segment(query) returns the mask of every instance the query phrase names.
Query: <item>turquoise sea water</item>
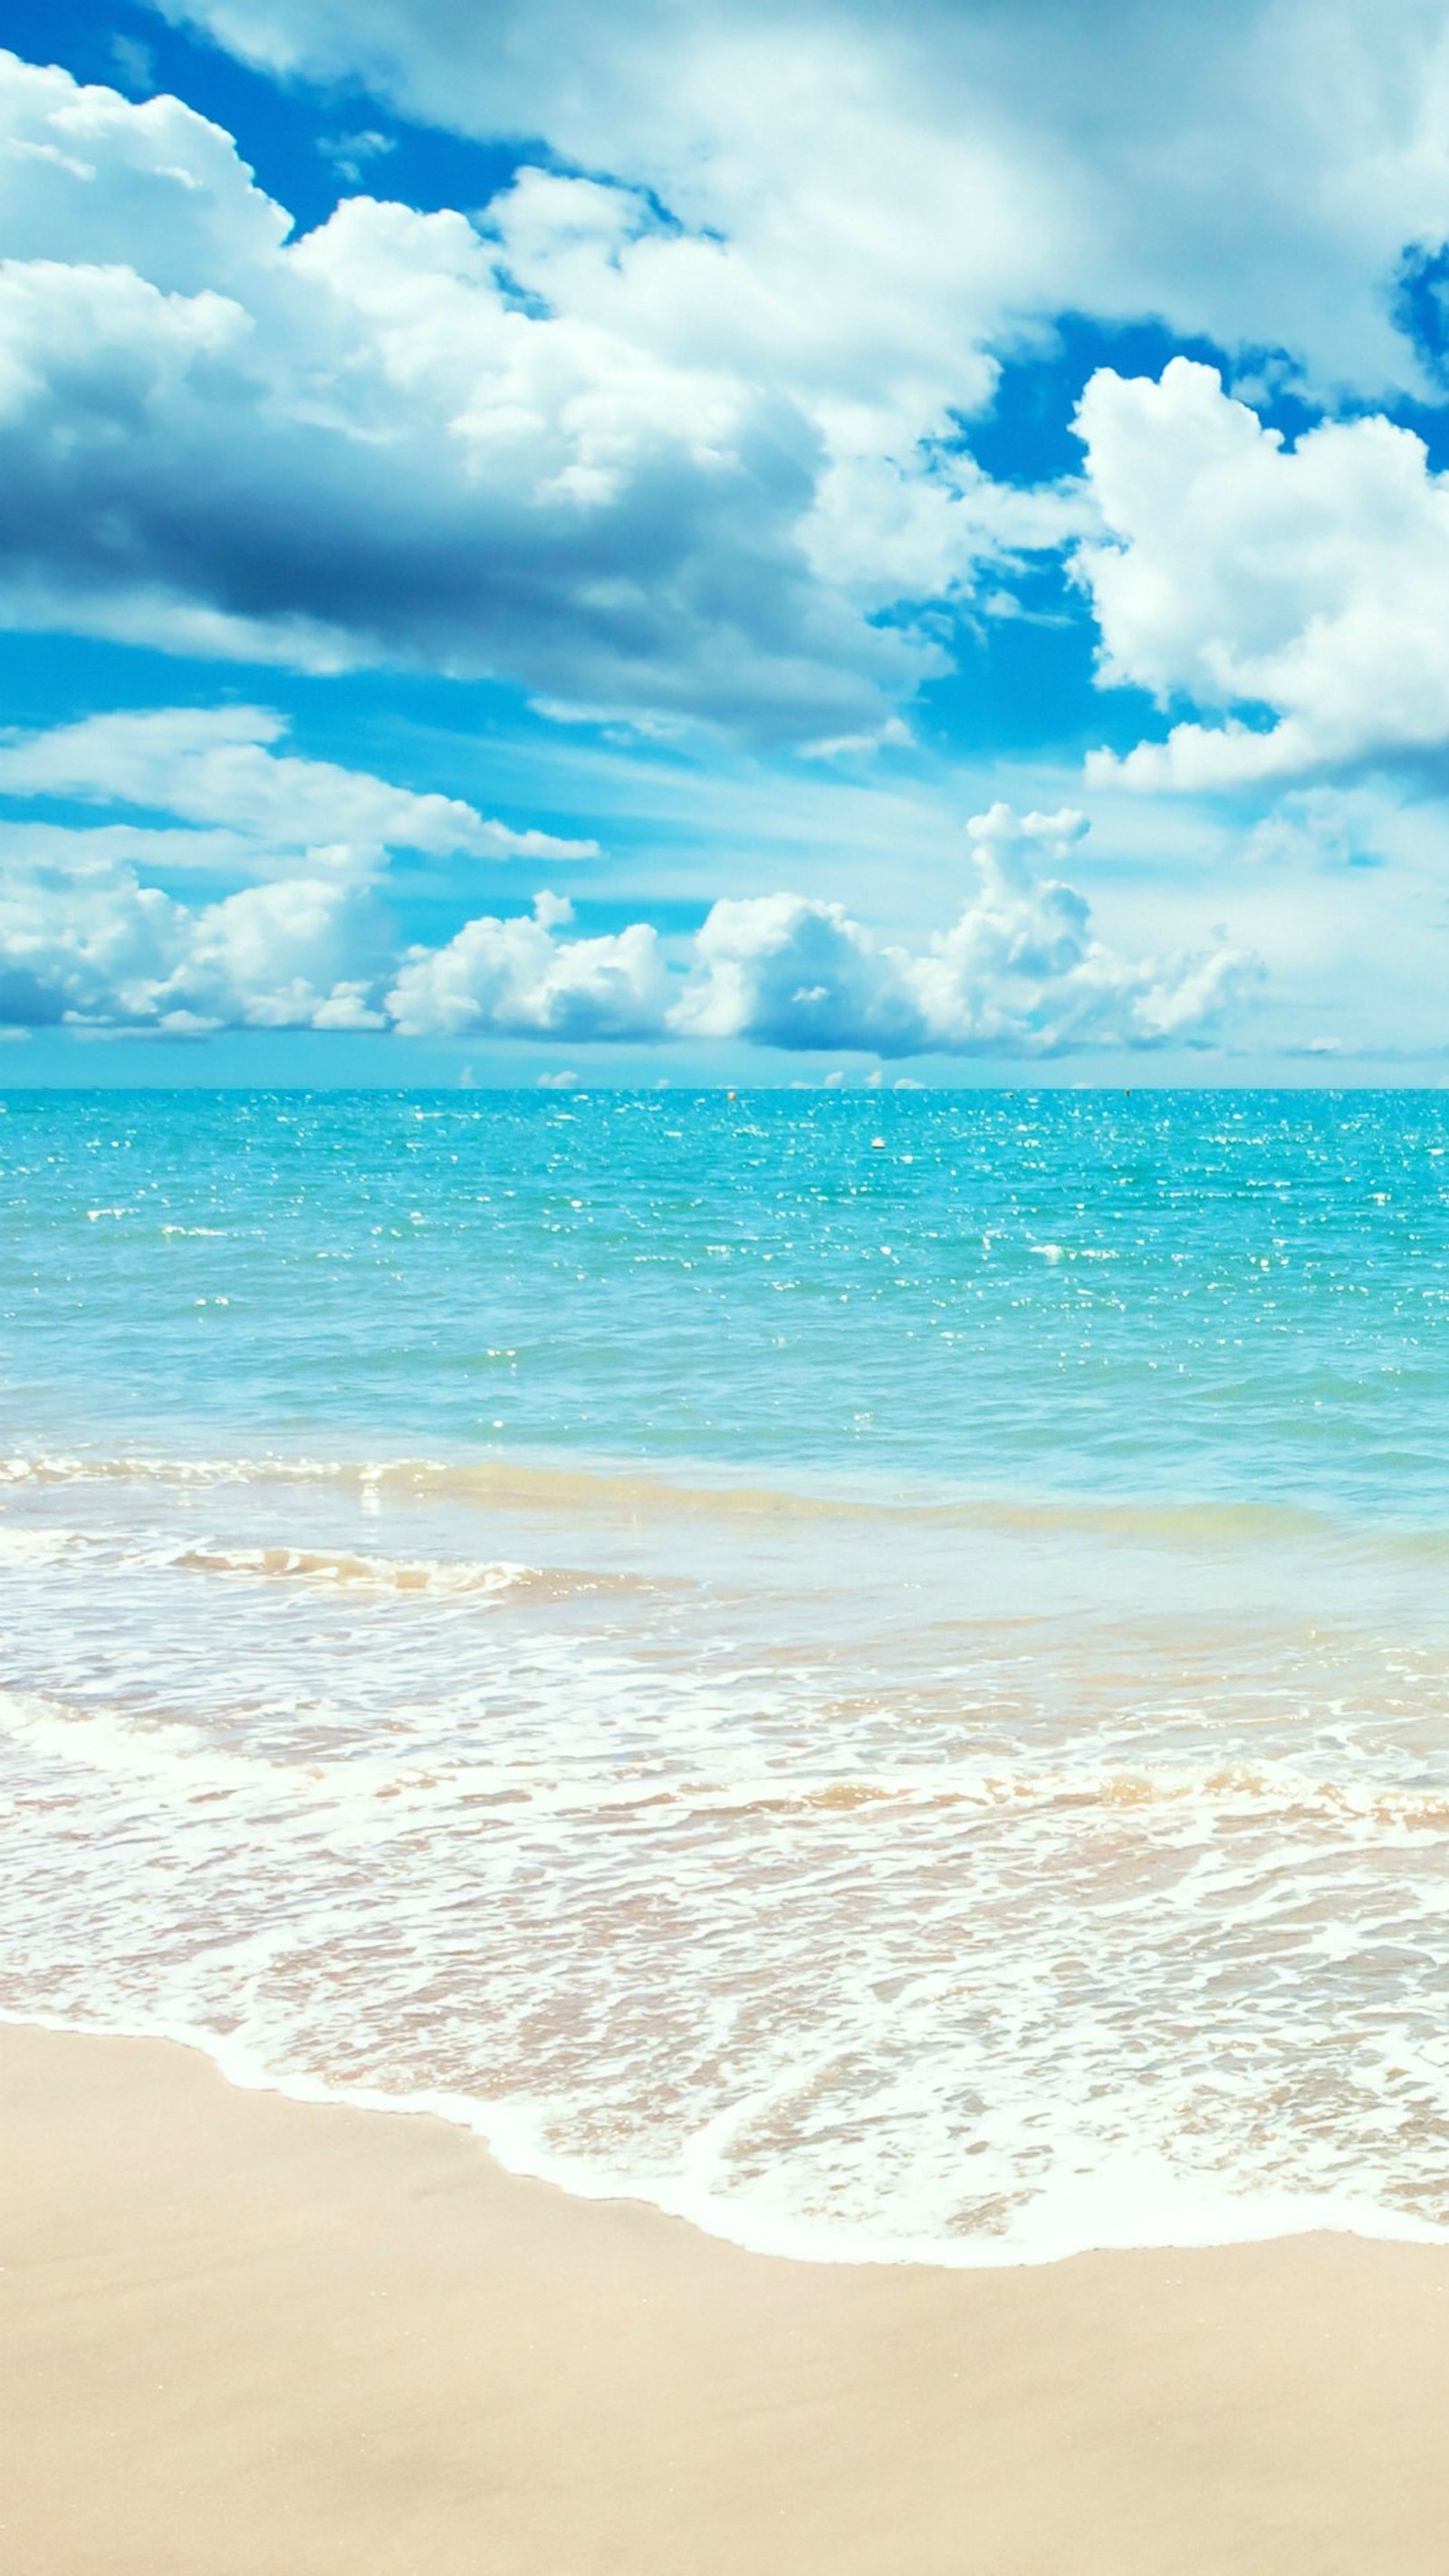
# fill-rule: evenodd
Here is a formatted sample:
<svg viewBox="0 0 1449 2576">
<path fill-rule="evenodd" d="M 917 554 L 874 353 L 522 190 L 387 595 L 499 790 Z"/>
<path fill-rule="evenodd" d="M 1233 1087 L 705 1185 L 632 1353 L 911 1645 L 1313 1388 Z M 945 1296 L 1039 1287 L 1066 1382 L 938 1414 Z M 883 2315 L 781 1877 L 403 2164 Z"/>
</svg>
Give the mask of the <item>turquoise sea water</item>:
<svg viewBox="0 0 1449 2576">
<path fill-rule="evenodd" d="M 514 2162 L 590 2190 L 631 2189 L 750 2242 L 839 2257 L 927 2252 L 966 2262 L 1337 2221 L 1388 2229 L 1449 2224 L 1449 1261 L 1449 1104 L 1437 1094 L 11 1094 L 0 1117 L 0 1553 L 5 1605 L 0 1683 L 0 2008 L 107 2027 L 185 2030 L 238 2070 L 394 2100 L 442 2100 Z"/>
</svg>

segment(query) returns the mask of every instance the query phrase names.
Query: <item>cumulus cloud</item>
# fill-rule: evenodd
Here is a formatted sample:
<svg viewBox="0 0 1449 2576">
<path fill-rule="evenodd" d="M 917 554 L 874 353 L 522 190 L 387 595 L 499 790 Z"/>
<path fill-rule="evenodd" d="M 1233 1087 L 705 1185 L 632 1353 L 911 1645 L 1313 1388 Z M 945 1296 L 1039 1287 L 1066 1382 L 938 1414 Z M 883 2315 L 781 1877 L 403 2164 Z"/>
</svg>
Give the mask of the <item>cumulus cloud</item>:
<svg viewBox="0 0 1449 2576">
<path fill-rule="evenodd" d="M 1199 954 L 1128 961 L 1093 935 L 1088 903 L 1069 883 L 1037 874 L 1037 860 L 1062 861 L 1087 827 L 1075 812 L 1017 818 L 1000 803 L 967 826 L 978 886 L 957 921 L 917 954 L 879 941 L 840 906 L 789 894 L 718 903 L 697 936 L 695 976 L 672 1015 L 675 1026 L 698 1034 L 748 1037 L 780 1048 L 868 1049 L 888 1057 L 928 1052 L 1046 1056 L 1089 1044 L 1136 1047 L 1199 1036 L 1212 1025 L 1252 971 L 1252 960 L 1223 944 Z"/>
<path fill-rule="evenodd" d="M 1080 525 L 1080 499 L 1047 491 L 1028 504 L 921 445 L 990 389 L 993 366 L 969 341 L 922 372 L 909 328 L 869 401 L 859 360 L 789 279 L 747 274 L 728 242 L 680 227 L 641 188 L 525 168 L 478 222 L 353 196 L 300 241 L 217 128 L 172 98 L 137 103 L 0 54 L 0 215 L 10 256 L 0 267 L 0 612 L 11 624 L 68 626 L 185 651 L 284 660 L 324 672 L 387 659 L 514 678 L 544 697 L 649 719 L 694 719 L 786 741 L 869 729 L 945 661 L 939 642 L 906 615 L 875 623 L 879 610 L 956 591 Z"/>
<path fill-rule="evenodd" d="M 1044 1057 L 1091 1044 L 1142 1048 L 1203 1037 L 1242 987 L 1252 961 L 1226 947 L 1134 961 L 1096 937 L 1084 897 L 1040 866 L 1062 862 L 1085 826 L 1076 814 L 1014 816 L 1000 804 L 967 827 L 977 889 L 954 924 L 915 952 L 882 940 L 841 906 L 792 894 L 718 902 L 679 955 L 644 921 L 604 935 L 576 935 L 570 903 L 545 892 L 525 915 L 473 917 L 447 942 L 403 949 L 374 889 L 344 878 L 305 875 L 247 888 L 216 903 L 190 907 L 93 853 L 10 868 L 0 900 L 0 1020 L 10 1025 L 149 1029 L 190 1036 L 223 1026 L 370 1030 L 431 1039 L 484 1035 L 575 1043 L 730 1038 L 796 1051 L 849 1049 L 895 1058 L 926 1052 Z"/>
<path fill-rule="evenodd" d="M 391 849 L 480 858 L 566 858 L 596 854 L 597 845 L 507 828 L 461 800 L 399 788 L 373 775 L 286 752 L 284 719 L 262 708 L 117 711 L 41 732 L 0 736 L 0 799 L 130 808 L 165 818 L 158 822 L 101 821 L 88 827 L 23 814 L 0 822 L 0 1019 L 19 1026 L 137 1027 L 190 1035 L 225 1026 L 381 1029 L 391 1025 L 382 999 L 397 970 L 396 930 L 378 892 Z M 263 877 L 210 903 L 187 904 L 144 878 L 142 871 Z"/>
<path fill-rule="evenodd" d="M 0 892 L 0 1025 L 150 1031 L 192 1037 L 227 1028 L 394 1031 L 413 1038 L 479 1034 L 565 1040 L 656 1038 L 666 1034 L 673 986 L 655 929 L 639 922 L 612 936 L 569 938 L 570 904 L 545 893 L 522 918 L 475 917 L 441 947 L 398 950 L 396 929 L 373 890 L 333 878 L 297 877 L 244 889 L 215 903 L 190 907 L 125 870 L 84 863 L 8 868 Z"/>
<path fill-rule="evenodd" d="M 909 984 L 909 962 L 902 951 L 883 947 L 839 904 L 785 893 L 716 902 L 696 938 L 699 973 L 679 1005 L 677 1025 L 692 1034 L 711 1037 L 747 1037 L 778 1048 L 871 1049 L 891 1054 L 917 1053 L 925 1042 L 924 1023 Z"/>
<path fill-rule="evenodd" d="M 1154 789 L 1232 789 L 1449 741 L 1449 477 L 1430 472 L 1422 440 L 1379 416 L 1326 422 L 1288 445 L 1245 404 L 1228 396 L 1215 369 L 1175 358 L 1157 382 L 1100 371 L 1087 387 L 1078 415 L 1106 537 L 1083 545 L 1077 559 L 1102 631 L 1103 677 L 1226 711 L 1221 723 L 1180 722 L 1162 743 L 1143 743 L 1121 760 L 1099 752 L 1088 765 L 1094 781 Z"/>
<path fill-rule="evenodd" d="M 75 868 L 8 872 L 0 892 L 0 1015 L 9 1026 L 108 1029 L 139 1028 L 190 1036 L 230 1027 L 378 1028 L 386 1024 L 365 998 L 388 959 L 387 927 L 366 891 L 330 880 L 299 879 L 247 888 L 211 905 L 191 908 L 124 873 Z"/>
<path fill-rule="evenodd" d="M 568 901 L 546 893 L 536 899 L 532 916 L 510 919 L 476 918 L 440 949 L 414 951 L 386 995 L 386 1010 L 394 1026 L 405 1036 L 451 1036 L 485 1030 L 498 1035 L 583 1039 L 657 1038 L 664 1031 L 670 983 L 657 932 L 639 922 L 614 935 L 561 941 L 553 934 L 574 918 Z"/>
</svg>

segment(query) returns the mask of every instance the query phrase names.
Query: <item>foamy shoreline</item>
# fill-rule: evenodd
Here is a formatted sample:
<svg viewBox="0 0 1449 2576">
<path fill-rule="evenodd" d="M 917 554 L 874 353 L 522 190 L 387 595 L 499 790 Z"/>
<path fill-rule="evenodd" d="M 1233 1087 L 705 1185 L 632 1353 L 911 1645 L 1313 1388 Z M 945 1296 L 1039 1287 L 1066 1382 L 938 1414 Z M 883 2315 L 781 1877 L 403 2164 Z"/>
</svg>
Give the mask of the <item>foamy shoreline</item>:
<svg viewBox="0 0 1449 2576">
<path fill-rule="evenodd" d="M 524 1492 L 506 1460 L 456 1494 L 335 1482 L 319 1443 L 306 1481 L 275 1488 L 213 1446 L 197 1489 L 162 1472 L 19 1477 L 3 1493 L 8 1665 L 0 1712 L 8 1841 L 0 1908 L 4 2003 L 78 2026 L 214 2043 L 234 2081 L 321 2078 L 352 2101 L 432 2109 L 481 2133 L 503 2163 L 593 2197 L 636 2196 L 754 2250 L 813 2260 L 1018 2264 L 1096 2247 L 1239 2241 L 1328 2225 L 1429 2240 L 1446 2219 L 1442 2139 L 1449 2071 L 1436 2009 L 1449 1819 L 1443 1744 L 1449 1617 L 1418 1550 L 1299 1515 L 1290 1531 L 1143 1511 L 951 1522 L 737 1514 L 700 1520 L 586 1505 L 572 1469 Z"/>
<path fill-rule="evenodd" d="M 114 2028 L 0 2009 L 0 2031 L 34 2030 L 69 2039 L 181 2050 L 202 2058 L 234 2091 L 395 2121 L 441 2123 L 478 2145 L 501 2175 L 587 2205 L 635 2206 L 752 2258 L 822 2267 L 994 2272 L 1053 2266 L 1098 2254 L 1182 2254 L 1327 2235 L 1449 2249 L 1449 2228 L 1346 2195 L 1209 2193 L 1150 2163 L 1087 2179 L 1077 2194 L 1063 2194 L 1016 2230 L 994 2237 L 891 2239 L 737 2205 L 707 2190 L 614 2174 L 541 2145 L 536 2124 L 518 2110 L 436 2090 L 401 2096 L 363 2087 L 338 2088 L 309 2073 L 267 2066 L 244 2042 L 200 2029 L 166 2025 Z"/>
<path fill-rule="evenodd" d="M 977 2565 L 999 2576 L 1318 2575 L 1371 2565 L 1377 2576 L 1438 2576 L 1449 2502 L 1440 2395 L 1449 2358 L 1449 2256 L 1439 2249 L 1321 2237 L 1195 2253 L 1110 2254 L 1013 2272 L 791 2264 L 742 2253 L 635 2204 L 587 2204 L 503 2174 L 474 2141 L 437 2120 L 388 2118 L 235 2090 L 195 2053 L 164 2042 L 92 2038 L 12 2024 L 0 2028 L 7 2116 L 0 2139 L 11 2460 L 5 2522 L 16 2564 L 69 2576 L 382 2576 L 423 2564 L 432 2576 L 604 2576 L 724 2576 L 746 2566 L 780 2576 L 948 2576 Z"/>
</svg>

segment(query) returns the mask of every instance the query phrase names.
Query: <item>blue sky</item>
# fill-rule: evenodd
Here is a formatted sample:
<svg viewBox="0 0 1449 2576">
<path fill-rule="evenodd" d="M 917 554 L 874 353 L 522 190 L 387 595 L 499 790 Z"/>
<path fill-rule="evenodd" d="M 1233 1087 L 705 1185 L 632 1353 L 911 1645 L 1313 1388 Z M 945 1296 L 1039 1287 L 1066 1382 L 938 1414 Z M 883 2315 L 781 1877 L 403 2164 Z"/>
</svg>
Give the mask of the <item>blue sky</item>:
<svg viewBox="0 0 1449 2576">
<path fill-rule="evenodd" d="M 697 10 L 646 0 L 605 16 L 572 0 L 258 0 L 11 1 L 0 79 L 0 1010 L 9 1079 L 23 1081 L 1434 1081 L 1445 1075 L 1449 776 L 1449 32 L 1419 0 L 1230 0 L 1214 15 L 1134 0 L 918 0 L 888 24 L 855 0 Z"/>
</svg>

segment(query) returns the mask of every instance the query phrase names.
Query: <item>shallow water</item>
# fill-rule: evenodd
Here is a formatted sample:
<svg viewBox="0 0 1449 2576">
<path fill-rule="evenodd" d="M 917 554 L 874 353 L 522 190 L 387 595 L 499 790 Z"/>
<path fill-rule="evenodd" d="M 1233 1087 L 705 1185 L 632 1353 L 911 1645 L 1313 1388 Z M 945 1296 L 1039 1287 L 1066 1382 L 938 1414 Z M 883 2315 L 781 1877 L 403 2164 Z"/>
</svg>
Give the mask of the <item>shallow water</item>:
<svg viewBox="0 0 1449 2576">
<path fill-rule="evenodd" d="M 186 2030 L 237 2068 L 392 2100 L 443 2100 L 521 2167 L 647 2196 L 748 2242 L 822 2255 L 1021 2260 L 1089 2243 L 1175 2241 L 1334 2221 L 1400 2231 L 1449 2225 L 1449 1323 L 1449 1109 L 1438 1095 L 710 1095 L 11 1095 L 0 1123 L 1 1669 L 0 2008 L 110 2028 Z"/>
</svg>

